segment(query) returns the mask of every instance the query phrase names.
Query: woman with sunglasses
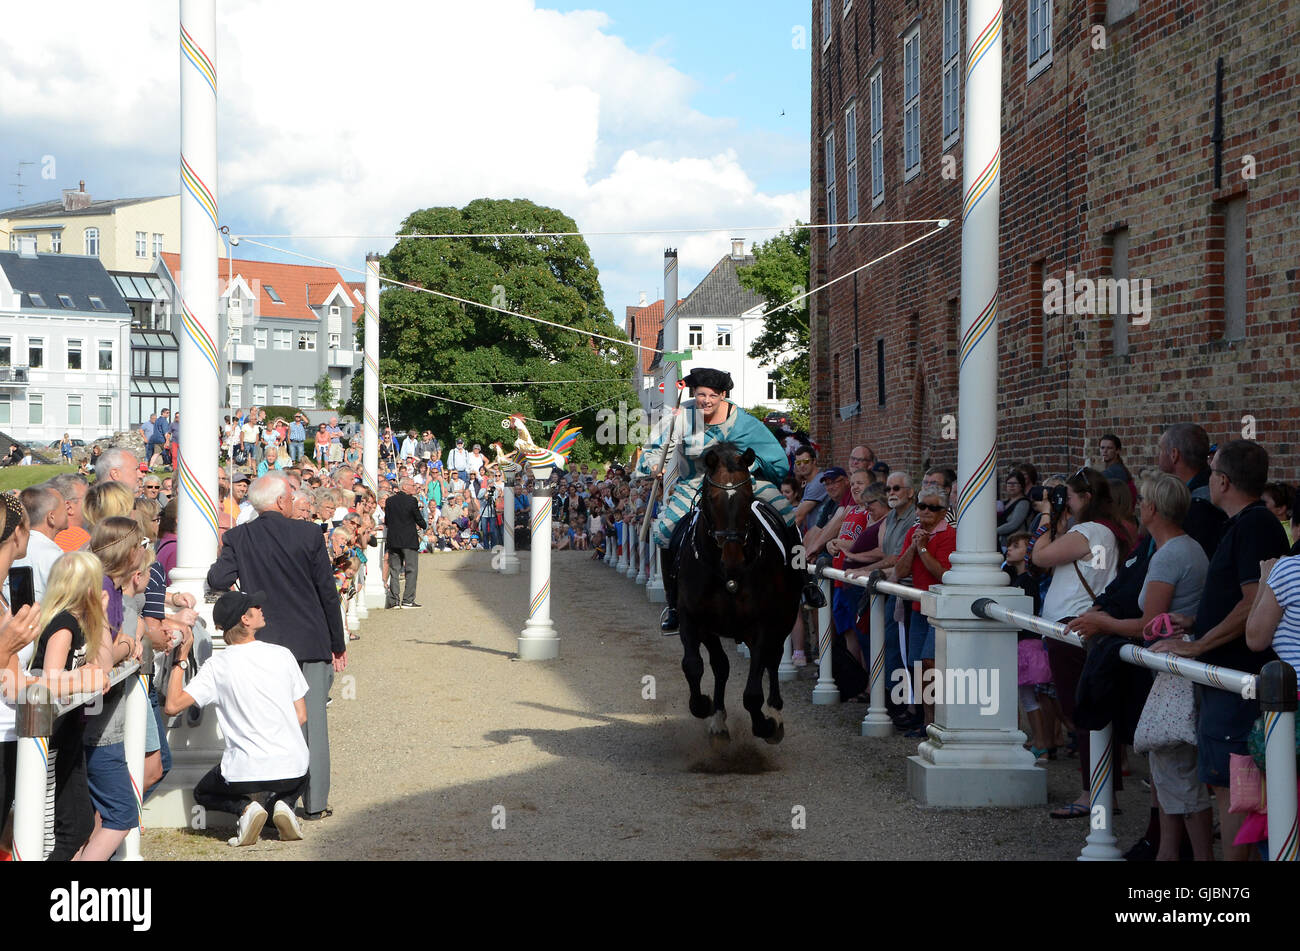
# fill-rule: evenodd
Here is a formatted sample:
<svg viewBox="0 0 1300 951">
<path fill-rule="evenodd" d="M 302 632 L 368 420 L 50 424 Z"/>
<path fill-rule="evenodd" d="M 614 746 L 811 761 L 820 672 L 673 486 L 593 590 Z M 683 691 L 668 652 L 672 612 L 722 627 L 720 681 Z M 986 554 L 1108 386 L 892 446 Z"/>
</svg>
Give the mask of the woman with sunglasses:
<svg viewBox="0 0 1300 951">
<path fill-rule="evenodd" d="M 890 580 L 897 582 L 911 574 L 913 587 L 928 591 L 932 585 L 941 583 L 944 573 L 951 567 L 950 560 L 956 544 L 956 533 L 945 517 L 948 507 L 948 493 L 940 486 L 924 484 L 918 493 L 916 504 L 918 523 L 909 529 L 904 541 L 904 549 L 891 572 Z M 911 613 L 908 641 L 908 671 L 914 671 L 919 661 L 923 673 L 934 668 L 936 631 L 928 618 L 917 609 Z M 923 703 L 925 726 L 934 722 L 934 703 Z M 922 737 L 926 733 L 922 725 L 910 731 L 905 736 Z M 923 698 L 923 683 L 914 685 L 914 690 Z"/>
<path fill-rule="evenodd" d="M 1101 592 L 1110 584 L 1134 543 L 1115 506 L 1107 479 L 1099 471 L 1086 467 L 1067 480 L 1066 507 L 1046 515 L 1036 534 L 1031 556 L 1032 563 L 1043 569 L 1053 569 L 1051 582 L 1042 606 L 1041 617 L 1065 624 L 1087 611 Z M 1076 689 L 1084 664 L 1084 650 L 1050 638 L 1046 643 L 1053 680 L 1064 717 L 1073 723 Z M 1074 801 L 1052 812 L 1052 818 L 1077 818 L 1089 815 L 1090 778 L 1089 732 L 1076 730 L 1076 738 L 1083 793 Z"/>
</svg>

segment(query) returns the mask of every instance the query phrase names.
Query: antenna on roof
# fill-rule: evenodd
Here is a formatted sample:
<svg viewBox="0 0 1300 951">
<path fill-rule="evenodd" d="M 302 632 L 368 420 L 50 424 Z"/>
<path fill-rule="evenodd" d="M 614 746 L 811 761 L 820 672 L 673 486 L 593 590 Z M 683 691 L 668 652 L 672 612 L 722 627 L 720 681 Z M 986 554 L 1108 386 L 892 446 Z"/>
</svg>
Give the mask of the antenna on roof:
<svg viewBox="0 0 1300 951">
<path fill-rule="evenodd" d="M 25 166 L 33 166 L 37 163 L 28 161 L 19 161 L 17 164 L 17 170 L 15 173 L 15 182 L 10 186 L 16 188 L 18 204 L 21 204 L 24 185 L 22 181 L 22 168 Z"/>
</svg>

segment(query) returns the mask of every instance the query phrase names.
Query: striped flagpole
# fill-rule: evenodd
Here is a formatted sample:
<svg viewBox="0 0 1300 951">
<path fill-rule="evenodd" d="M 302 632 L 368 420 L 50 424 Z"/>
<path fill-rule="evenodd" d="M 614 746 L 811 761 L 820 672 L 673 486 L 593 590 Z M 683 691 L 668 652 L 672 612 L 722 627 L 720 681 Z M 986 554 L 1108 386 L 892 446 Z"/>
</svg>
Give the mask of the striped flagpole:
<svg viewBox="0 0 1300 951">
<path fill-rule="evenodd" d="M 550 615 L 551 563 L 551 528 L 554 487 L 549 481 L 552 469 L 550 465 L 532 467 L 533 482 L 530 516 L 530 577 L 528 614 L 525 626 L 517 640 L 520 660 L 549 660 L 559 657 L 559 638 L 555 631 Z"/>
</svg>

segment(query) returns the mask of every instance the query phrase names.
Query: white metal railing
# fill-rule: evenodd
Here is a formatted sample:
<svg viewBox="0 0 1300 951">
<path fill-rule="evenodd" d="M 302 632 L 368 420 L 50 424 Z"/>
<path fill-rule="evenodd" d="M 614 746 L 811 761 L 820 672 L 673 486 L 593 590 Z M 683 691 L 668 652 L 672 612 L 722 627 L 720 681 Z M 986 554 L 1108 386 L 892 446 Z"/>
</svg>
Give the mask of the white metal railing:
<svg viewBox="0 0 1300 951">
<path fill-rule="evenodd" d="M 36 681 L 20 689 L 18 703 L 18 742 L 13 825 L 13 859 L 42 861 L 45 856 L 45 834 L 47 811 L 53 809 L 52 780 L 49 769 L 49 741 L 58 719 L 66 715 L 80 715 L 82 707 L 102 697 L 101 692 L 79 693 L 63 700 L 54 700 L 49 685 L 43 681 Z M 144 717 L 152 715 L 145 678 L 137 661 L 129 661 L 109 671 L 108 684 L 110 688 L 125 682 L 124 739 L 125 756 L 137 803 L 138 813 L 142 812 L 144 749 L 147 725 Z M 138 822 L 118 849 L 116 857 L 121 860 L 140 861 L 140 826 Z"/>
</svg>

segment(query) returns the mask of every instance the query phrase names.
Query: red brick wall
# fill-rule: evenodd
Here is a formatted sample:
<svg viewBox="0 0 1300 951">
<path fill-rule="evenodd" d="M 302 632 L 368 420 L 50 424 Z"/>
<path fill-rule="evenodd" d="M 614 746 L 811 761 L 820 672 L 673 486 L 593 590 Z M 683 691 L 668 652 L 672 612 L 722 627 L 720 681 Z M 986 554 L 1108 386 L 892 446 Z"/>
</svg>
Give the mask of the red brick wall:
<svg viewBox="0 0 1300 951">
<path fill-rule="evenodd" d="M 1154 464 L 1155 439 L 1165 424 L 1197 420 L 1220 442 L 1241 434 L 1243 415 L 1255 417 L 1258 437 L 1274 457 L 1273 476 L 1295 481 L 1300 474 L 1292 449 L 1300 430 L 1300 402 L 1293 396 L 1297 361 L 1287 336 L 1300 316 L 1295 230 L 1300 189 L 1295 37 L 1300 31 L 1300 8 L 1261 1 L 1140 4 L 1137 14 L 1105 27 L 1105 2 L 1060 0 L 1054 3 L 1053 64 L 1026 83 L 1026 4 L 1008 3 L 1004 9 L 999 352 L 999 455 L 1003 472 L 1015 461 L 1032 460 L 1042 473 L 1073 471 L 1087 458 L 1095 461 L 1099 434 L 1112 430 L 1126 442 L 1125 458 L 1135 469 Z M 941 1 L 875 0 L 875 48 L 868 41 L 872 4 L 856 1 L 847 18 L 836 17 L 830 48 L 821 52 L 820 3 L 814 2 L 812 184 L 814 223 L 826 221 L 823 142 L 832 122 L 836 132 L 838 221 L 846 220 L 842 109 L 857 95 L 860 220 L 871 221 L 950 217 L 948 230 L 857 274 L 813 297 L 813 436 L 842 464 L 852 444 L 865 440 L 890 464 L 918 470 L 924 460 L 955 464 L 955 444 L 939 438 L 943 415 L 957 412 L 956 330 L 948 316 L 960 284 L 961 138 L 944 153 L 941 140 Z M 1114 354 L 1110 315 L 1043 315 L 1042 279 L 1110 276 L 1109 236 L 1118 226 L 1130 229 L 1129 278 L 1152 281 L 1151 323 L 1129 328 L 1129 354 Z M 1247 196 L 1247 326 L 1244 340 L 1223 340 L 1223 231 L 1214 204 L 1236 195 Z M 821 285 L 924 233 L 926 225 L 841 229 L 834 247 L 818 229 L 813 244 L 813 285 Z M 902 32 L 919 16 L 921 36 L 921 172 L 905 184 L 902 165 Z M 870 209 L 868 78 L 878 62 L 884 69 L 885 202 Z M 1225 59 L 1223 184 L 1215 190 L 1213 142 L 1215 59 Z M 841 422 L 838 405 L 853 401 L 852 349 L 862 346 L 862 412 Z M 881 337 L 886 347 L 886 406 L 877 407 L 875 347 Z M 840 354 L 837 405 L 831 405 L 834 354 Z M 1257 177 L 1242 178 L 1242 156 L 1255 157 Z M 943 178 L 945 154 L 956 159 L 956 180 Z"/>
</svg>

